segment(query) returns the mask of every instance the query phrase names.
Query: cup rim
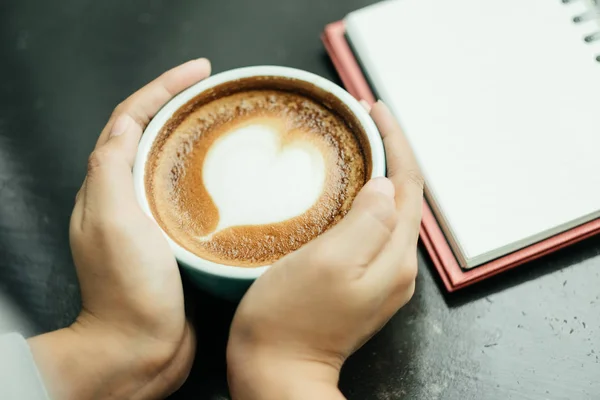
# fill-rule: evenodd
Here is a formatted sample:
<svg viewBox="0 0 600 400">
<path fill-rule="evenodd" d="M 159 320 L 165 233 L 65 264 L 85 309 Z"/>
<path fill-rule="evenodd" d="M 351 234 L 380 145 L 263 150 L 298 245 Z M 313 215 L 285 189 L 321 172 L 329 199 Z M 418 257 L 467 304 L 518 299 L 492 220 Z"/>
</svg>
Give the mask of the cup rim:
<svg viewBox="0 0 600 400">
<path fill-rule="evenodd" d="M 222 264 L 207 260 L 195 254 L 181 246 L 167 234 L 157 222 L 150 208 L 145 187 L 145 168 L 151 148 L 159 132 L 173 114 L 194 97 L 211 88 L 233 80 L 260 76 L 269 77 L 281 77 L 295 79 L 309 83 L 335 96 L 349 108 L 361 124 L 367 137 L 371 151 L 372 172 L 370 178 L 385 176 L 385 154 L 381 137 L 375 124 L 366 110 L 353 96 L 336 84 L 324 78 L 310 72 L 288 67 L 266 65 L 237 68 L 216 74 L 197 83 L 178 94 L 165 104 L 153 118 L 145 129 L 139 144 L 133 170 L 134 187 L 137 199 L 144 213 L 156 223 L 166 239 L 177 260 L 188 268 L 224 278 L 248 280 L 258 279 L 270 266 L 252 267 L 241 267 Z"/>
</svg>

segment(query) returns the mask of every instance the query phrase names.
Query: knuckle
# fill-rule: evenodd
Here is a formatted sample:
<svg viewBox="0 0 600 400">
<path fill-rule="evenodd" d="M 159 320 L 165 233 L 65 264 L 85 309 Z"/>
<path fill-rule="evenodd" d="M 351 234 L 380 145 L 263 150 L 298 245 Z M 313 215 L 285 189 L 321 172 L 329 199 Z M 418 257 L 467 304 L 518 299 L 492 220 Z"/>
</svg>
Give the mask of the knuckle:
<svg viewBox="0 0 600 400">
<path fill-rule="evenodd" d="M 116 118 L 119 115 L 123 113 L 126 106 L 125 103 L 125 101 L 122 101 L 114 108 L 112 113 L 111 116 Z"/>
<path fill-rule="evenodd" d="M 393 298 L 396 298 L 401 305 L 405 304 L 413 297 L 415 289 L 416 284 L 416 280 L 411 280 L 407 281 L 402 279 L 399 284 L 397 281 L 395 285 L 392 289 L 391 293 Z"/>
<path fill-rule="evenodd" d="M 402 266 L 405 276 L 406 281 L 413 281 L 416 279 L 418 272 L 418 262 L 416 252 L 408 254 Z"/>
<path fill-rule="evenodd" d="M 391 230 L 394 227 L 389 225 L 390 220 L 393 220 L 396 214 L 395 208 L 393 203 L 390 198 L 380 193 L 379 195 L 371 197 L 366 204 L 365 207 L 368 214 L 378 221 L 383 222 L 386 227 Z"/>
<path fill-rule="evenodd" d="M 370 212 L 373 213 L 383 210 L 383 211 L 387 211 L 391 209 L 392 203 L 389 198 L 381 193 L 375 193 L 368 197 L 368 198 L 365 202 L 365 209 Z"/>
<path fill-rule="evenodd" d="M 422 213 L 420 212 L 415 212 L 411 214 L 409 218 L 409 223 L 418 230 L 422 222 Z"/>
<path fill-rule="evenodd" d="M 415 282 L 418 276 L 418 266 L 416 262 L 414 264 L 410 266 L 407 270 L 407 279 L 411 282 Z"/>
<path fill-rule="evenodd" d="M 355 214 L 352 218 L 356 220 L 362 220 L 361 226 L 367 225 L 364 229 L 373 229 L 391 233 L 395 227 L 397 219 L 397 214 L 394 203 L 389 197 L 381 193 L 374 193 L 356 200 L 360 202 L 355 204 L 354 212 Z"/>
<path fill-rule="evenodd" d="M 334 246 L 319 245 L 310 248 L 308 254 L 306 267 L 310 270 L 323 281 L 328 282 L 334 282 L 340 279 L 340 271 L 346 270 L 343 266 L 345 265 L 347 260 L 344 259 L 344 255 L 339 253 L 339 249 Z"/>
<path fill-rule="evenodd" d="M 93 173 L 101 166 L 103 161 L 102 158 L 97 150 L 94 150 L 90 155 L 88 159 L 87 168 L 88 174 Z"/>
<path fill-rule="evenodd" d="M 421 171 L 415 168 L 413 168 L 406 171 L 406 178 L 407 182 L 408 182 L 415 185 L 422 190 L 423 190 L 425 183 L 425 181 Z"/>
<path fill-rule="evenodd" d="M 80 230 L 81 225 L 80 218 L 76 218 L 74 213 L 73 212 L 69 221 L 69 237 L 71 242 L 76 241 L 80 235 L 81 229 Z"/>
<path fill-rule="evenodd" d="M 391 197 L 387 196 L 382 193 L 378 193 L 377 195 L 370 197 L 367 203 L 367 210 L 372 214 L 379 217 L 387 217 L 392 214 L 395 214 L 395 208 L 394 203 Z"/>
<path fill-rule="evenodd" d="M 80 188 L 77 192 L 75 196 L 74 202 L 77 203 L 80 199 L 82 195 L 83 188 L 84 187 Z"/>
<path fill-rule="evenodd" d="M 395 154 L 386 154 L 387 160 L 388 158 L 387 165 L 387 174 L 389 177 L 393 177 L 399 175 L 401 172 L 402 161 L 403 161 L 399 155 Z"/>
<path fill-rule="evenodd" d="M 405 304 L 411 300 L 415 293 L 416 285 L 414 280 L 405 290 L 403 296 L 403 303 Z"/>
<path fill-rule="evenodd" d="M 88 159 L 88 174 L 93 174 L 94 173 L 103 166 L 110 164 L 115 156 L 111 150 L 104 148 L 100 148 L 93 151 L 90 155 Z"/>
<path fill-rule="evenodd" d="M 108 215 L 102 215 L 97 217 L 94 224 L 93 223 L 95 232 L 103 237 L 115 238 L 121 234 L 128 232 L 132 224 L 131 217 L 123 213 L 114 212 Z"/>
<path fill-rule="evenodd" d="M 404 293 L 410 286 L 414 284 L 418 273 L 418 264 L 416 254 L 411 254 L 405 256 L 403 260 L 400 263 L 398 272 L 395 276 L 394 282 L 393 283 L 394 287 L 394 291 Z"/>
</svg>

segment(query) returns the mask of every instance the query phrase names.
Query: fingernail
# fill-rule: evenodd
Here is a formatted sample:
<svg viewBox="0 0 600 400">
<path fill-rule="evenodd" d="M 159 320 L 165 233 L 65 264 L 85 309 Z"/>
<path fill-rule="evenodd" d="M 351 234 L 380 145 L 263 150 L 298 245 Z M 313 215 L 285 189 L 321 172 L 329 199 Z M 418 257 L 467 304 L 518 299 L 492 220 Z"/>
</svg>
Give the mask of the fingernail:
<svg viewBox="0 0 600 400">
<path fill-rule="evenodd" d="M 208 69 L 210 72 L 211 68 L 211 61 L 206 58 L 203 57 L 201 58 L 196 59 L 196 62 L 203 64 L 203 67 Z"/>
<path fill-rule="evenodd" d="M 109 135 L 109 139 L 110 138 L 122 135 L 130 127 L 132 120 L 132 119 L 129 115 L 125 114 L 119 116 L 113 125 Z"/>
<path fill-rule="evenodd" d="M 362 99 L 359 102 L 367 112 L 370 112 L 371 110 L 371 106 L 366 100 Z"/>
<path fill-rule="evenodd" d="M 379 178 L 374 178 L 369 181 L 366 185 L 366 189 L 382 193 L 390 198 L 394 198 L 395 194 L 395 189 L 392 183 L 388 178 L 382 177 L 377 177 Z"/>
<path fill-rule="evenodd" d="M 390 113 L 390 109 L 389 108 L 385 102 L 381 100 L 378 100 L 377 103 L 378 104 L 386 110 L 386 112 Z"/>
</svg>

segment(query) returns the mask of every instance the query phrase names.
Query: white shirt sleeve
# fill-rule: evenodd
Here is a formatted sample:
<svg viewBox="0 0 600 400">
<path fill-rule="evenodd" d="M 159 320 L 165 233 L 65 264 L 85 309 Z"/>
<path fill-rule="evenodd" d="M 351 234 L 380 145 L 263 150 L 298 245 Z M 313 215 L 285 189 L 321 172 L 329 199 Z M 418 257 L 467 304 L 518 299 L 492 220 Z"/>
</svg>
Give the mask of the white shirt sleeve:
<svg viewBox="0 0 600 400">
<path fill-rule="evenodd" d="M 21 334 L 11 333 L 10 334 L 0 335 L 0 399 L 5 400 L 50 400 L 38 370 L 27 342 Z"/>
</svg>

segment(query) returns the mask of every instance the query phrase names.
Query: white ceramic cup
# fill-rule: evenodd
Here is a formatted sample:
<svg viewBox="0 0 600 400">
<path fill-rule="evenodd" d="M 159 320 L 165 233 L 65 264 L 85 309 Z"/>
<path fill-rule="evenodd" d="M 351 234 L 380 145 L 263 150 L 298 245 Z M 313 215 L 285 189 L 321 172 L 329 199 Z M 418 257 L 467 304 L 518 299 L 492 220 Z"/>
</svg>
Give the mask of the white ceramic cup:
<svg viewBox="0 0 600 400">
<path fill-rule="evenodd" d="M 204 91 L 233 80 L 262 76 L 291 78 L 309 83 L 333 95 L 343 102 L 354 114 L 362 126 L 370 145 L 372 168 L 371 178 L 385 176 L 386 170 L 385 154 L 381 137 L 375 124 L 368 113 L 356 99 L 339 86 L 317 75 L 293 68 L 274 66 L 255 66 L 231 70 L 217 74 L 198 83 L 177 95 L 159 111 L 146 128 L 140 142 L 133 172 L 135 192 L 143 211 L 154 220 L 147 198 L 145 186 L 145 166 L 154 141 L 162 128 L 179 108 Z M 177 260 L 185 273 L 201 288 L 219 297 L 234 300 L 239 300 L 254 280 L 261 276 L 270 266 L 252 268 L 223 265 L 203 259 L 179 245 L 163 231 L 166 238 Z"/>
</svg>

